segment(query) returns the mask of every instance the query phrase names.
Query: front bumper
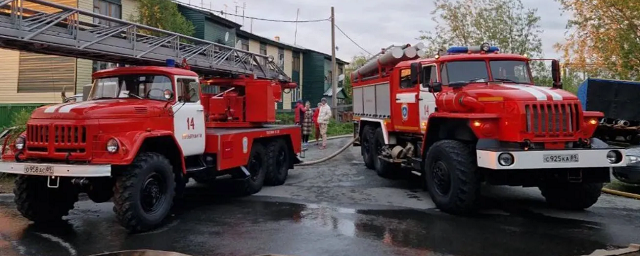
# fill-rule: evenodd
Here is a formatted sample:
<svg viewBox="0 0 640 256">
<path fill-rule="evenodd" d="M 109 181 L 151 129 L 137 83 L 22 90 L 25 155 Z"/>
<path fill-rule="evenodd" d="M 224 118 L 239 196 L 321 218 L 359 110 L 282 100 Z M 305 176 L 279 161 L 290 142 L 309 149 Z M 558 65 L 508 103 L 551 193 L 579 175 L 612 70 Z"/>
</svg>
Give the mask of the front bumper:
<svg viewBox="0 0 640 256">
<path fill-rule="evenodd" d="M 497 170 L 530 169 L 552 169 L 575 168 L 621 167 L 626 165 L 627 160 L 625 156 L 625 150 L 617 148 L 598 148 L 596 149 L 579 149 L 557 150 L 537 150 L 503 151 L 491 149 L 489 150 L 476 150 L 478 167 Z M 499 164 L 498 156 L 503 153 L 508 153 L 513 154 L 514 160 L 513 165 L 505 166 Z M 616 150 L 620 152 L 622 159 L 619 163 L 612 164 L 607 160 L 607 153 L 612 150 Z M 556 162 L 545 161 L 545 157 L 548 161 L 550 155 L 554 159 L 564 159 L 564 161 L 554 161 Z M 558 156 L 571 156 L 572 161 L 566 161 L 567 158 Z"/>
<path fill-rule="evenodd" d="M 78 165 L 56 164 L 29 163 L 27 162 L 0 162 L 0 173 L 7 173 L 23 175 L 27 175 L 71 177 L 111 177 L 111 165 Z"/>
</svg>

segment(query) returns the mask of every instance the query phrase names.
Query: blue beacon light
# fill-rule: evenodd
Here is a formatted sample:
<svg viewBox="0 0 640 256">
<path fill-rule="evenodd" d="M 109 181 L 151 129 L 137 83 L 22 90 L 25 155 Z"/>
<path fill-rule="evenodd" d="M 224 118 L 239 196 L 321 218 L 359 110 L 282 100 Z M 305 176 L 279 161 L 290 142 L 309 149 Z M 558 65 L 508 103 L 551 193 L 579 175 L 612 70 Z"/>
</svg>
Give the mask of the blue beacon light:
<svg viewBox="0 0 640 256">
<path fill-rule="evenodd" d="M 481 51 L 481 47 L 477 47 L 457 46 L 452 46 L 454 47 L 450 47 L 447 51 L 447 53 L 451 54 L 460 53 L 477 52 L 479 52 Z M 489 53 L 500 51 L 499 50 L 499 48 L 495 46 L 490 46 L 487 51 L 484 52 Z"/>
</svg>

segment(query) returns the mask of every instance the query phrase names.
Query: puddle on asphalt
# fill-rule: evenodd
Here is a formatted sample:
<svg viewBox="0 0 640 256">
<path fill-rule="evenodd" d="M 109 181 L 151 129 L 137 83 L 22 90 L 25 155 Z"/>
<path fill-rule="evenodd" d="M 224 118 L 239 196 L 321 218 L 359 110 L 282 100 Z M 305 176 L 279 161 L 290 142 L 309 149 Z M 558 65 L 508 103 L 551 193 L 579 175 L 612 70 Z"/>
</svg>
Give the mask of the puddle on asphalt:
<svg viewBox="0 0 640 256">
<path fill-rule="evenodd" d="M 613 240 L 612 230 L 601 223 L 541 216 L 533 217 L 498 214 L 485 214 L 469 217 L 458 217 L 436 211 L 400 210 L 363 210 L 317 204 L 303 204 L 247 200 L 218 201 L 201 198 L 188 204 L 169 222 L 168 226 L 144 235 L 127 235 L 114 221 L 108 204 L 103 204 L 99 207 L 88 207 L 84 204 L 72 214 L 70 221 L 56 227 L 34 226 L 17 214 L 14 208 L 5 204 L 0 204 L 0 255 L 44 255 L 48 252 L 59 252 L 63 255 L 91 255 L 98 251 L 115 251 L 127 249 L 156 249 L 172 251 L 183 251 L 187 254 L 202 255 L 201 251 L 191 251 L 191 242 L 187 241 L 183 246 L 167 244 L 167 241 L 179 241 L 185 237 L 197 241 L 206 241 L 220 239 L 224 236 L 234 236 L 226 230 L 235 230 L 236 235 L 251 232 L 257 227 L 270 230 L 261 235 L 262 239 L 269 239 L 285 227 L 303 226 L 303 228 L 292 228 L 295 236 L 308 242 L 311 251 L 333 246 L 322 240 L 341 236 L 353 238 L 354 246 L 362 246 L 358 239 L 376 242 L 405 255 L 459 255 L 577 255 L 588 254 L 597 249 L 606 248 Z"/>
</svg>

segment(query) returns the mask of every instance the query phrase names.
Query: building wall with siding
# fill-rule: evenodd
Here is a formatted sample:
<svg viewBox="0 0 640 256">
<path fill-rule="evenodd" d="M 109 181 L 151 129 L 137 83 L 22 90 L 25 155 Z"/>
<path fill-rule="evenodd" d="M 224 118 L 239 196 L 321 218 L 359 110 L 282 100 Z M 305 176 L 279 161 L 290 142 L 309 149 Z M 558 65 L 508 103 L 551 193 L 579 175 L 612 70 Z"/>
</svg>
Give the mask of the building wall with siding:
<svg viewBox="0 0 640 256">
<path fill-rule="evenodd" d="M 249 50 L 250 52 L 259 54 L 260 52 L 260 42 L 252 39 L 250 39 L 249 42 Z"/>
<path fill-rule="evenodd" d="M 178 9 L 181 14 L 188 20 L 191 21 L 194 26 L 195 31 L 194 36 L 194 37 L 199 38 L 204 38 L 205 30 L 205 15 L 202 13 L 186 7 L 179 5 L 178 4 Z"/>
<path fill-rule="evenodd" d="M 324 93 L 325 75 L 324 57 L 320 54 L 313 52 L 308 52 L 303 54 L 303 61 L 302 61 L 304 69 L 301 71 L 303 77 L 302 79 L 304 86 L 302 89 L 302 94 L 307 101 L 308 99 L 311 103 L 315 107 L 322 97 L 323 93 Z"/>
<path fill-rule="evenodd" d="M 204 33 L 204 39 L 210 41 L 223 44 L 230 46 L 235 46 L 236 40 L 236 36 L 235 29 L 226 27 L 215 23 L 209 19 L 205 19 L 204 28 L 205 28 Z M 228 37 L 227 35 L 228 32 Z"/>
</svg>

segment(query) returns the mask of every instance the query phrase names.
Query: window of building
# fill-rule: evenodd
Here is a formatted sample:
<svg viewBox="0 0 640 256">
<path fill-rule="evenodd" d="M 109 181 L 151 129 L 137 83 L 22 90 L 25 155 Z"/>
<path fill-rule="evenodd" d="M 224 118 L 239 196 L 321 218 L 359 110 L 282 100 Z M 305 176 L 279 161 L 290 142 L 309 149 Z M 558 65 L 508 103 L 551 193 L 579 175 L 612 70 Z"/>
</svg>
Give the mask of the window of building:
<svg viewBox="0 0 640 256">
<path fill-rule="evenodd" d="M 282 69 L 284 69 L 284 49 L 280 48 L 278 48 L 278 63 L 277 61 L 278 66 Z"/>
<path fill-rule="evenodd" d="M 262 55 L 267 55 L 267 45 L 265 43 L 261 42 L 260 41 L 260 46 L 259 53 Z M 266 64 L 266 59 L 262 61 L 265 62 L 265 63 L 261 63 L 264 65 L 268 64 L 267 63 Z"/>
<path fill-rule="evenodd" d="M 120 4 L 113 0 L 108 1 L 104 0 L 94 0 L 93 3 L 94 4 L 93 11 L 94 13 L 98 13 L 107 16 L 120 19 L 122 18 L 122 9 Z M 117 66 L 115 63 L 111 63 L 99 61 L 93 61 L 92 72 L 111 68 L 115 68 Z M 117 23 L 105 20 L 94 18 L 93 20 L 94 24 L 99 24 L 105 26 L 114 26 L 118 25 Z"/>
<path fill-rule="evenodd" d="M 94 0 L 93 3 L 94 4 L 93 11 L 94 13 L 98 13 L 107 16 L 120 19 L 122 15 L 121 4 L 119 4 L 114 1 Z M 118 25 L 117 23 L 105 20 L 99 19 L 95 17 L 93 23 L 108 26 L 114 26 Z"/>
<path fill-rule="evenodd" d="M 198 102 L 199 100 L 199 86 L 195 79 L 185 78 L 178 78 L 177 81 L 177 90 L 179 90 L 179 94 L 178 98 L 180 101 L 187 102 Z"/>
<path fill-rule="evenodd" d="M 300 53 L 298 52 L 293 52 L 292 62 L 292 71 L 296 72 L 300 72 L 301 67 L 300 58 Z"/>
<path fill-rule="evenodd" d="M 244 39 L 239 39 L 241 42 L 241 49 L 247 51 L 249 51 L 249 41 L 250 40 L 242 38 Z"/>
</svg>

